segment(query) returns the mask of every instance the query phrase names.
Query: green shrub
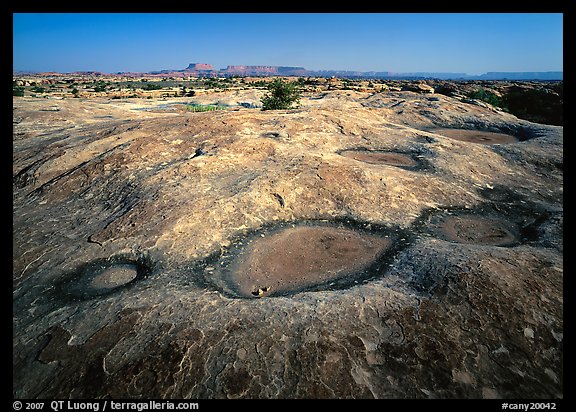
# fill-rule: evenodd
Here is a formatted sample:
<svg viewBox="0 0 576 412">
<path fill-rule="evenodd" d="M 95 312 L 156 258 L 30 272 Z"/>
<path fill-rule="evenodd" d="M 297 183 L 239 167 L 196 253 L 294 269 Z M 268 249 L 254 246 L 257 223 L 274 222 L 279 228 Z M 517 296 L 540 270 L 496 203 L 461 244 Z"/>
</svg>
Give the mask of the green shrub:
<svg viewBox="0 0 576 412">
<path fill-rule="evenodd" d="M 205 105 L 193 104 L 189 104 L 185 106 L 186 110 L 194 112 L 204 112 L 208 111 L 225 110 L 225 107 L 218 105 Z"/>
<path fill-rule="evenodd" d="M 184 97 L 192 97 L 195 95 L 195 91 L 193 90 L 187 90 L 186 86 L 184 85 L 179 85 L 180 88 L 181 86 L 181 90 L 180 95 Z"/>
<path fill-rule="evenodd" d="M 468 93 L 468 98 L 480 100 L 495 106 L 503 108 L 504 105 L 500 97 L 499 97 L 494 93 L 484 89 L 479 89 Z"/>
<path fill-rule="evenodd" d="M 163 86 L 158 84 L 150 83 L 148 83 L 144 89 L 147 90 L 159 90 L 163 88 Z"/>
<path fill-rule="evenodd" d="M 23 97 L 24 95 L 24 87 L 19 86 L 15 86 L 14 88 L 13 86 L 13 96 Z"/>
<path fill-rule="evenodd" d="M 97 92 L 102 92 L 106 91 L 107 85 L 104 81 L 101 80 L 93 84 L 94 91 Z"/>
<path fill-rule="evenodd" d="M 254 87 L 267 87 L 268 85 L 269 84 L 265 81 L 263 80 L 259 80 L 257 81 L 253 81 L 249 83 Z"/>
<path fill-rule="evenodd" d="M 274 79 L 268 86 L 268 90 L 270 93 L 265 95 L 261 100 L 263 106 L 261 110 L 268 110 L 289 109 L 294 104 L 299 104 L 300 94 L 297 83 L 289 83 L 285 82 L 281 79 Z"/>
</svg>

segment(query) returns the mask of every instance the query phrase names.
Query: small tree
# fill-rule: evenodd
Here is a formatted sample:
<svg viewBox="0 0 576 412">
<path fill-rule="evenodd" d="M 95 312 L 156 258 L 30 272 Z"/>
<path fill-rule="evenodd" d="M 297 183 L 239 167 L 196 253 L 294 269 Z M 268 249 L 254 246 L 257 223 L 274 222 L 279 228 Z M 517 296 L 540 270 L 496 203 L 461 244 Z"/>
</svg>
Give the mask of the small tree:
<svg viewBox="0 0 576 412">
<path fill-rule="evenodd" d="M 293 103 L 299 103 L 300 93 L 296 83 L 285 82 L 281 79 L 276 79 L 268 85 L 268 91 L 271 92 L 260 99 L 263 105 L 262 110 L 290 109 Z"/>
</svg>

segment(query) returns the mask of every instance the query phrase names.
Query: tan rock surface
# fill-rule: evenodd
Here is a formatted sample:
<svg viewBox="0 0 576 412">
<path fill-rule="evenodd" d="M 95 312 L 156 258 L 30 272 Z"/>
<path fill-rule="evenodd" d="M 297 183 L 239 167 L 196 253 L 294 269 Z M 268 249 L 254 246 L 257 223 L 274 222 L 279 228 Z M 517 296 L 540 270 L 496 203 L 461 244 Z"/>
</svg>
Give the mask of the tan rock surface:
<svg viewBox="0 0 576 412">
<path fill-rule="evenodd" d="M 400 92 L 368 93 L 343 90 L 305 95 L 298 109 L 265 112 L 232 104 L 259 100 L 258 92 L 232 92 L 198 96 L 198 103 L 229 102 L 230 110 L 192 113 L 172 104 L 195 99 L 111 101 L 107 100 L 14 98 L 13 189 L 13 395 L 18 398 L 244 398 L 427 398 L 563 398 L 563 159 L 563 127 L 534 124 L 492 109 L 466 104 L 448 96 Z M 285 225 L 320 221 L 336 227 L 355 228 L 389 238 L 393 245 L 372 267 L 372 271 L 346 283 L 328 284 L 276 296 L 258 293 L 246 299 L 222 288 L 218 278 L 251 241 Z M 485 227 L 477 237 L 466 232 L 466 243 L 444 236 L 438 227 L 449 216 L 463 215 L 501 222 L 515 241 L 506 246 L 495 245 Z M 349 149 L 400 153 L 423 163 L 413 169 L 364 162 L 339 154 Z M 92 294 L 88 289 L 100 269 L 111 270 L 116 266 L 138 268 L 136 278 L 105 293 Z M 452 139 L 434 131 L 441 128 L 478 130 L 515 135 L 517 142 L 487 145 Z"/>
</svg>

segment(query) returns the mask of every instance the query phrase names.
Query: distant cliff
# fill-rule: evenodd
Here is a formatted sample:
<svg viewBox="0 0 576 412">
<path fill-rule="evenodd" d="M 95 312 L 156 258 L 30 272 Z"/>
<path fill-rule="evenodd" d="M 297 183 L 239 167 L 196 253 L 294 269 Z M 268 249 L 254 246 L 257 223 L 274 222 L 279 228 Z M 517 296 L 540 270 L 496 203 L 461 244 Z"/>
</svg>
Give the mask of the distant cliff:
<svg viewBox="0 0 576 412">
<path fill-rule="evenodd" d="M 435 72 L 411 72 L 399 73 L 384 71 L 379 72 L 371 71 L 366 72 L 358 71 L 327 70 L 315 71 L 308 70 L 303 67 L 256 65 L 229 65 L 223 69 L 214 69 L 212 65 L 207 63 L 190 63 L 185 69 L 153 71 L 148 73 L 154 75 L 180 75 L 184 74 L 190 76 L 209 76 L 213 77 L 220 76 L 224 77 L 231 76 L 290 76 L 323 77 L 358 78 L 389 79 L 431 79 L 454 80 L 563 80 L 563 71 L 538 72 L 489 72 L 479 75 L 469 75 L 465 73 Z"/>
<path fill-rule="evenodd" d="M 237 75 L 273 75 L 296 76 L 306 75 L 310 72 L 302 67 L 269 66 L 253 66 L 235 65 L 233 66 L 229 66 L 225 69 L 220 70 L 220 74 Z"/>
<path fill-rule="evenodd" d="M 547 72 L 489 72 L 475 77 L 476 79 L 483 80 L 563 80 L 563 72 L 559 71 L 551 71 Z"/>
<path fill-rule="evenodd" d="M 184 70 L 189 71 L 210 71 L 214 70 L 214 69 L 211 64 L 201 63 L 192 63 Z"/>
</svg>

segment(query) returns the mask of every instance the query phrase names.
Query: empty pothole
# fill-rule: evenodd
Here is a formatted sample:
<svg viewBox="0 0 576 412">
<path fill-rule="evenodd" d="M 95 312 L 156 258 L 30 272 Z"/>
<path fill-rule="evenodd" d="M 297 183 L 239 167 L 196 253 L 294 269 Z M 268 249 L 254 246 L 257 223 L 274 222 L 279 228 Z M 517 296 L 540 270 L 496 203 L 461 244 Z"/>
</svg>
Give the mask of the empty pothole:
<svg viewBox="0 0 576 412">
<path fill-rule="evenodd" d="M 521 243 L 521 228 L 515 220 L 507 218 L 507 216 L 486 212 L 485 208 L 478 208 L 478 210 L 461 208 L 448 208 L 444 209 L 431 209 L 425 212 L 423 218 L 416 224 L 415 228 L 443 240 L 455 243 L 506 247 L 515 246 Z"/>
<path fill-rule="evenodd" d="M 507 144 L 519 142 L 520 140 L 513 135 L 502 133 L 478 130 L 443 128 L 430 130 L 429 131 L 452 139 L 466 142 L 489 145 L 496 144 Z"/>
<path fill-rule="evenodd" d="M 366 163 L 376 165 L 381 165 L 392 166 L 410 170 L 418 170 L 427 169 L 429 166 L 425 160 L 423 155 L 408 152 L 392 151 L 365 149 L 367 148 L 361 148 L 357 149 L 348 149 L 337 152 L 342 156 Z"/>
<path fill-rule="evenodd" d="M 79 268 L 60 285 L 59 290 L 65 295 L 72 298 L 90 298 L 109 294 L 127 287 L 142 278 L 146 277 L 151 272 L 151 265 L 146 259 L 136 259 L 124 256 L 116 256 L 108 259 L 100 259 L 84 264 Z"/>
<path fill-rule="evenodd" d="M 120 264 L 105 269 L 94 277 L 88 284 L 89 288 L 105 292 L 126 284 L 137 278 L 138 273 L 137 266 L 133 264 Z"/>
<path fill-rule="evenodd" d="M 436 226 L 436 233 L 446 240 L 458 243 L 487 245 L 496 246 L 508 246 L 516 243 L 518 239 L 516 226 L 501 219 L 490 218 L 478 216 L 462 216 L 448 216 L 441 220 Z"/>
<path fill-rule="evenodd" d="M 228 254 L 220 257 L 217 262 L 205 265 L 205 278 L 220 290 L 235 297 L 248 298 L 270 296 L 284 296 L 303 291 L 311 291 L 346 288 L 381 275 L 388 266 L 384 263 L 400 248 L 407 244 L 407 237 L 399 231 L 369 224 L 362 224 L 355 222 L 335 222 L 308 221 L 289 224 L 283 224 L 258 231 L 237 242 Z"/>
</svg>

